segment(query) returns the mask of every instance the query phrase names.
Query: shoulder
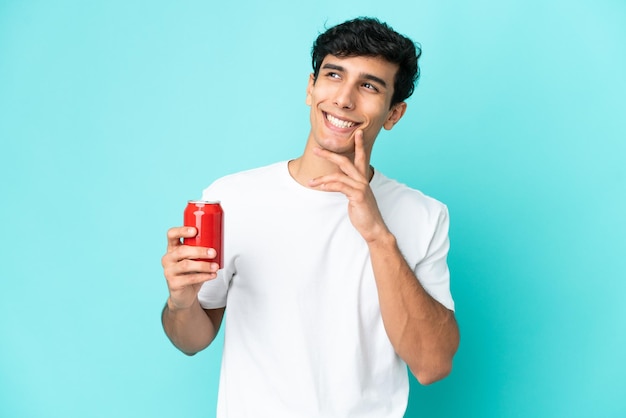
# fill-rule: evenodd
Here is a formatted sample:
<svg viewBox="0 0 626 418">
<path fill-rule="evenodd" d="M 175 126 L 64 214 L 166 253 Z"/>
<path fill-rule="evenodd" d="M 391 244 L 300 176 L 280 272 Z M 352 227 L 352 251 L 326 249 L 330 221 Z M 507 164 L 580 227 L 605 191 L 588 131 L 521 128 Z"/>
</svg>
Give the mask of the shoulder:
<svg viewBox="0 0 626 418">
<path fill-rule="evenodd" d="M 246 189 L 259 187 L 259 185 L 278 180 L 286 169 L 286 160 L 261 167 L 246 170 L 231 174 L 226 175 L 216 180 L 207 187 L 203 192 L 203 196 L 216 194 L 220 195 L 229 191 L 240 193 Z"/>
<path fill-rule="evenodd" d="M 442 216 L 447 216 L 447 206 L 443 203 L 435 198 L 427 195 L 421 191 L 394 180 L 377 171 L 373 181 L 372 187 L 378 203 L 382 211 L 419 214 L 422 217 L 435 221 Z"/>
<path fill-rule="evenodd" d="M 417 266 L 427 255 L 432 247 L 447 248 L 448 244 L 449 220 L 448 208 L 445 204 L 434 198 L 425 194 L 421 191 L 410 187 L 395 180 L 387 178 L 381 175 L 377 183 L 373 188 L 380 211 L 387 226 L 396 238 L 400 249 L 410 265 Z"/>
</svg>

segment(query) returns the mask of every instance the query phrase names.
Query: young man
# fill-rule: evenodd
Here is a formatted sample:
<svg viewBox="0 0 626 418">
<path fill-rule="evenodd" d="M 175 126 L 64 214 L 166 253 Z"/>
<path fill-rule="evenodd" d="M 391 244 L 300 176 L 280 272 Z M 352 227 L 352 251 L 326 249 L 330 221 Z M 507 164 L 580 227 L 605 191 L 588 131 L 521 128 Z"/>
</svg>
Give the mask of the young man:
<svg viewBox="0 0 626 418">
<path fill-rule="evenodd" d="M 184 246 L 180 238 L 195 236 L 194 228 L 179 227 L 168 230 L 168 249 L 162 261 L 170 293 L 162 318 L 165 331 L 173 343 L 186 354 L 194 354 L 211 344 L 227 311 L 218 407 L 218 417 L 403 417 L 409 392 L 407 365 L 420 382 L 427 385 L 448 375 L 459 339 L 449 287 L 449 273 L 446 260 L 449 246 L 447 207 L 437 201 L 384 176 L 370 165 L 373 144 L 381 128 L 390 129 L 402 118 L 419 72 L 417 62 L 420 52 L 411 41 L 375 19 L 360 18 L 335 26 L 319 36 L 313 47 L 313 73 L 309 79 L 305 97 L 310 109 L 311 130 L 301 157 L 218 179 L 202 193 L 205 200 L 220 200 L 225 211 L 225 266 L 193 259 L 216 256 L 214 249 Z"/>
</svg>

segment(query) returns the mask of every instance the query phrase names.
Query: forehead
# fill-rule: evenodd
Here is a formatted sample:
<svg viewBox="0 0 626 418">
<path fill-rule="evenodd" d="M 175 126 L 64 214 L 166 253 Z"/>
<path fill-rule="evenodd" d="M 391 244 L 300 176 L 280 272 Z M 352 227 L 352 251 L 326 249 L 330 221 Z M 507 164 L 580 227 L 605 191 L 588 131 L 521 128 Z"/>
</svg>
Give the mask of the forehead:
<svg viewBox="0 0 626 418">
<path fill-rule="evenodd" d="M 385 80 L 388 86 L 393 86 L 394 79 L 399 67 L 398 64 L 392 63 L 379 56 L 353 56 L 341 57 L 333 55 L 328 55 L 322 60 L 321 69 L 327 64 L 331 64 L 342 67 L 344 72 L 356 75 L 371 75 Z"/>
</svg>

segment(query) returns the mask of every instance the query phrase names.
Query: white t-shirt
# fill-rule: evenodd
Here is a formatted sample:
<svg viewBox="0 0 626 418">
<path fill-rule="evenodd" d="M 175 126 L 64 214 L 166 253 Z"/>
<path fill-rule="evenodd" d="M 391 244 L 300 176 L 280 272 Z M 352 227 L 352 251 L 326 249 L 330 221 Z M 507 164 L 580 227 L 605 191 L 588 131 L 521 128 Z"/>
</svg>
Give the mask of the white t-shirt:
<svg viewBox="0 0 626 418">
<path fill-rule="evenodd" d="M 347 198 L 341 193 L 313 190 L 300 185 L 289 175 L 287 161 L 221 178 L 204 191 L 203 200 L 221 200 L 225 222 L 224 266 L 217 279 L 203 284 L 198 299 L 204 308 L 226 307 L 223 356 L 218 399 L 218 417 L 270 417 L 274 418 L 319 417 L 402 417 L 406 409 L 409 388 L 406 364 L 396 354 L 386 334 L 381 317 L 376 286 L 366 243 L 350 222 L 347 212 Z M 402 253 L 428 293 L 449 309 L 455 309 L 449 288 L 449 273 L 446 260 L 449 246 L 447 207 L 441 203 L 376 172 L 370 184 L 386 224 L 396 238 Z"/>
</svg>

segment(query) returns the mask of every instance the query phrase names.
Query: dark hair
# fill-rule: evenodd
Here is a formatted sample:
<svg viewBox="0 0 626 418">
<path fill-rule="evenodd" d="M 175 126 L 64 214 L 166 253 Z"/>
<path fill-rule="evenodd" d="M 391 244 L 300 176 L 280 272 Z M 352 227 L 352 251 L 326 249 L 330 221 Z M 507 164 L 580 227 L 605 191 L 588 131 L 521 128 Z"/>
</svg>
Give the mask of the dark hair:
<svg viewBox="0 0 626 418">
<path fill-rule="evenodd" d="M 330 28 L 318 36 L 312 47 L 312 62 L 315 80 L 317 79 L 323 59 L 328 55 L 332 55 L 340 57 L 367 56 L 379 56 L 392 63 L 399 65 L 394 84 L 394 90 L 391 105 L 402 102 L 412 95 L 420 73 L 418 60 L 421 55 L 421 48 L 408 38 L 394 31 L 391 27 L 375 18 L 361 17 L 340 24 Z"/>
</svg>

